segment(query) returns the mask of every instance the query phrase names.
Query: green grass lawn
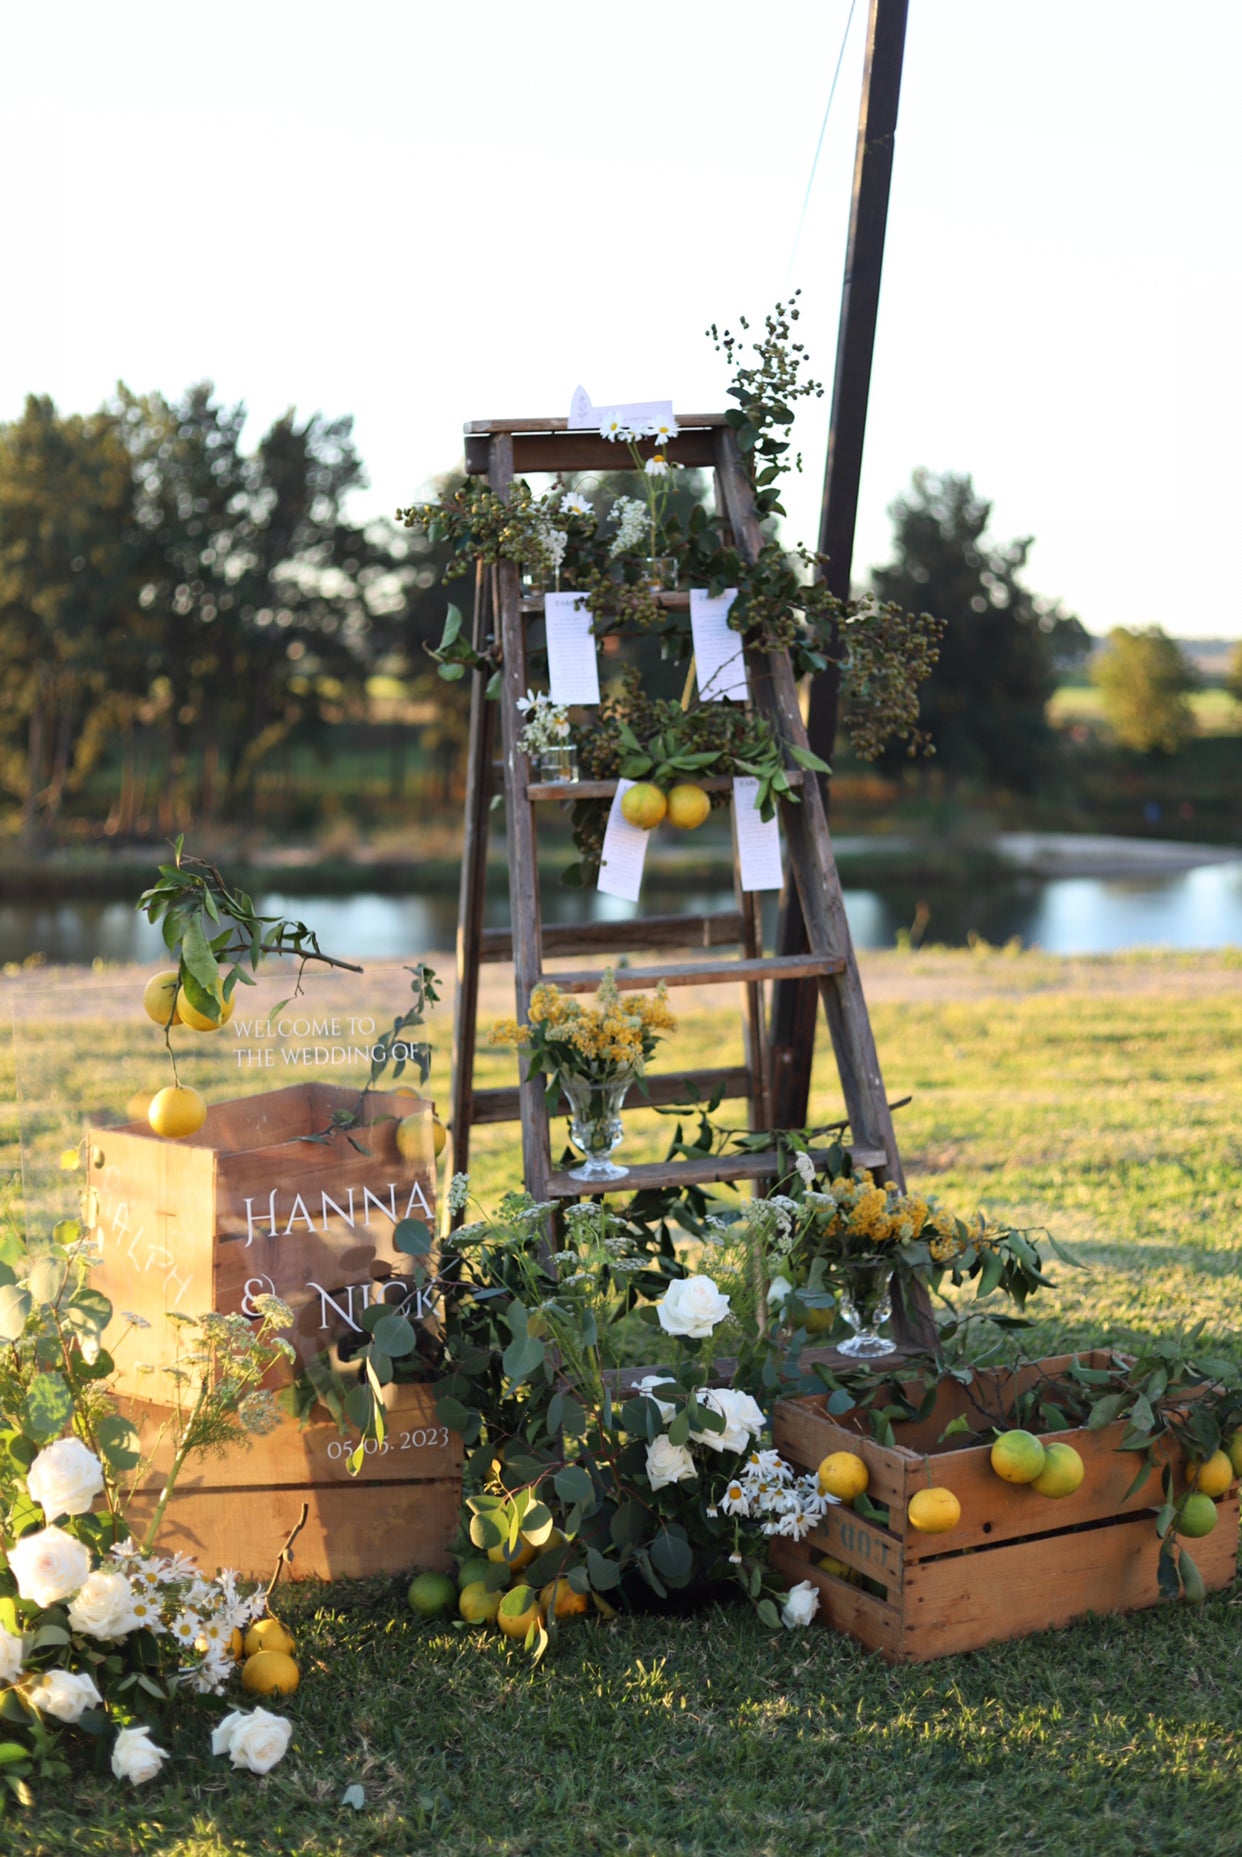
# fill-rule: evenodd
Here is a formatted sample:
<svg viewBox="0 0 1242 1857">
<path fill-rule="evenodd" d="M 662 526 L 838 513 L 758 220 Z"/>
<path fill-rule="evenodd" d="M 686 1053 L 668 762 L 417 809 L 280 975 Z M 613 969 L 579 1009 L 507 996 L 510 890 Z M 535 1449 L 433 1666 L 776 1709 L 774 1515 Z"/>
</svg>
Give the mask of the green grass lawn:
<svg viewBox="0 0 1242 1857">
<path fill-rule="evenodd" d="M 1242 1599 L 1235 1590 L 1126 1618 L 1105 1618 L 937 1663 L 897 1670 L 822 1628 L 772 1638 L 744 1607 L 569 1627 L 541 1669 L 499 1639 L 413 1621 L 398 1582 L 300 1588 L 282 1607 L 300 1634 L 304 1684 L 284 1708 L 296 1730 L 291 1755 L 266 1781 L 220 1769 L 205 1753 L 221 1705 L 186 1706 L 170 1731 L 171 1777 L 135 1793 L 84 1772 L 72 1795 L 0 1823 L 0 1852 L 97 1857 L 253 1857 L 272 1850 L 307 1857 L 585 1853 L 814 1853 L 829 1857 L 1237 1857 L 1242 1845 Z M 967 1212 L 982 1203 L 1016 1221 L 1049 1226 L 1079 1262 L 1031 1307 L 1033 1352 L 1126 1340 L 1204 1318 L 1217 1348 L 1242 1357 L 1237 1248 L 1242 1219 L 1242 960 L 1236 955 L 1059 961 L 1040 954 L 929 953 L 868 956 L 863 973 L 890 1097 L 914 1096 L 897 1120 L 911 1182 Z M 728 1063 L 741 1042 L 728 1003 L 688 1015 L 674 1047 L 678 1063 Z M 485 1201 L 519 1174 L 511 1129 L 482 1130 L 474 1174 Z M 102 1089 L 106 1030 L 83 1023 L 77 1087 Z M 628 1112 L 625 1156 L 658 1152 L 668 1124 L 643 1110 Z M 816 1075 L 815 1112 L 827 1117 L 836 1103 L 826 1043 Z M 447 1099 L 449 1018 L 440 1022 L 433 1088 Z M 481 1081 L 505 1080 L 512 1058 L 484 1052 Z M 502 978 L 492 970 L 484 1011 L 504 1009 Z M 340 1801 L 353 1783 L 365 1789 L 361 1812 Z M 43 1101 L 40 1141 L 55 1137 Z"/>
</svg>

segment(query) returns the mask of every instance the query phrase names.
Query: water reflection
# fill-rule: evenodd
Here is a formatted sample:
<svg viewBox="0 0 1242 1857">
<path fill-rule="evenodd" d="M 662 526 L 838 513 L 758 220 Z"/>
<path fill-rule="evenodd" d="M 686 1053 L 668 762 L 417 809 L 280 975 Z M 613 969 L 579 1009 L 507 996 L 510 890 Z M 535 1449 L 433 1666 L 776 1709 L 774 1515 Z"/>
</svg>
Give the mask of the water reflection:
<svg viewBox="0 0 1242 1857">
<path fill-rule="evenodd" d="M 862 948 L 893 947 L 899 931 L 910 928 L 921 905 L 929 909 L 925 940 L 963 946 L 973 933 L 999 945 L 1015 937 L 1058 954 L 1103 954 L 1141 945 L 1191 950 L 1242 944 L 1242 861 L 1200 867 L 1159 879 L 1015 878 L 978 885 L 892 882 L 844 891 L 854 941 Z M 256 898 L 260 913 L 298 918 L 315 926 L 324 947 L 374 960 L 396 960 L 455 945 L 457 895 L 429 893 L 404 898 L 362 892 L 350 898 L 273 891 Z M 20 961 L 36 951 L 55 964 L 105 961 L 157 961 L 165 951 L 160 933 L 126 903 L 0 904 L 0 962 Z M 637 906 L 608 897 L 549 886 L 544 890 L 544 921 L 625 920 L 640 912 Z M 648 882 L 640 909 L 643 914 L 708 912 L 732 907 L 731 892 L 701 886 L 689 890 L 666 878 Z M 509 906 L 502 880 L 487 897 L 487 926 L 505 926 Z M 777 899 L 765 897 L 766 932 L 772 936 Z"/>
</svg>

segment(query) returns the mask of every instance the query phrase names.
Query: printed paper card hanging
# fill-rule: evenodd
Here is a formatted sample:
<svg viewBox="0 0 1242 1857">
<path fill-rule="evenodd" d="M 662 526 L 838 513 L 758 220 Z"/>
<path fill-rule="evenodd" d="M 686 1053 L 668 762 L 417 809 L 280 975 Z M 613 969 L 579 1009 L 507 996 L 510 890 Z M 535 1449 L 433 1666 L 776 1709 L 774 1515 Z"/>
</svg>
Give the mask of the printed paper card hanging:
<svg viewBox="0 0 1242 1857">
<path fill-rule="evenodd" d="M 553 702 L 560 705 L 577 704 L 597 705 L 601 701 L 596 642 L 591 630 L 592 620 L 583 592 L 546 592 L 544 600 L 550 691 Z"/>
<path fill-rule="evenodd" d="M 704 588 L 690 590 L 690 616 L 695 655 L 698 691 L 701 701 L 712 701 L 726 698 L 745 702 L 748 696 L 742 635 L 728 627 L 728 614 L 737 595 L 737 589 L 727 589 L 721 596 L 711 597 Z"/>
<path fill-rule="evenodd" d="M 610 810 L 603 843 L 597 891 L 628 901 L 637 901 L 640 893 L 645 859 L 650 833 L 627 822 L 621 811 L 621 803 L 625 794 L 635 782 L 619 778 Z"/>
<path fill-rule="evenodd" d="M 753 776 L 734 776 L 733 783 L 734 824 L 742 891 L 749 892 L 783 888 L 783 877 L 778 819 L 763 820 L 756 805 L 759 781 Z"/>
</svg>

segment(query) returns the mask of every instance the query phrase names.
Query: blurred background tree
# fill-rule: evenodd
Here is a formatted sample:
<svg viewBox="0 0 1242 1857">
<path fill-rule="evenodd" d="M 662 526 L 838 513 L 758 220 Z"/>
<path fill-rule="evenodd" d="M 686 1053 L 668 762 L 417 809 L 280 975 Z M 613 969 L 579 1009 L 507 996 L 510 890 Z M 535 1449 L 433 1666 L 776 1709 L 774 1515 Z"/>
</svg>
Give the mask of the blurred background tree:
<svg viewBox="0 0 1242 1857">
<path fill-rule="evenodd" d="M 1057 603 L 1034 594 L 1020 579 L 1033 542 L 1029 536 L 1001 546 L 984 540 L 992 506 L 975 492 L 971 477 L 917 470 L 910 490 L 889 508 L 895 527 L 893 561 L 870 576 L 877 596 L 912 611 L 928 611 L 947 622 L 937 665 L 919 693 L 923 724 L 935 743 L 936 763 L 953 786 L 962 777 L 1020 791 L 1031 790 L 1054 752 L 1054 735 L 1047 716 L 1048 701 L 1064 673 L 1086 654 L 1091 641 L 1079 621 Z"/>
<path fill-rule="evenodd" d="M 1201 681 L 1193 665 L 1178 645 L 1158 627 L 1139 629 L 1114 628 L 1091 667 L 1091 677 L 1099 692 L 1105 719 L 1120 745 L 1143 755 L 1172 755 L 1184 747 L 1195 734 L 1195 717 L 1189 698 Z"/>
</svg>

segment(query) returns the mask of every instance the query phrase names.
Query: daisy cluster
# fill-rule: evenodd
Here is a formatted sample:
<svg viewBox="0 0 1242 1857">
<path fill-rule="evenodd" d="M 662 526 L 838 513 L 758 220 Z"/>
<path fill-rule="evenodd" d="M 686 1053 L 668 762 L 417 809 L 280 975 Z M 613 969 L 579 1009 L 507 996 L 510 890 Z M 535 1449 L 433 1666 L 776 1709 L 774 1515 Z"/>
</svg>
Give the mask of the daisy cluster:
<svg viewBox="0 0 1242 1857">
<path fill-rule="evenodd" d="M 240 1590 L 237 1573 L 225 1568 L 212 1579 L 205 1578 L 193 1560 L 182 1553 L 160 1556 L 149 1554 L 131 1540 L 114 1545 L 110 1557 L 119 1564 L 117 1571 L 101 1571 L 91 1576 L 95 1581 L 124 1582 L 128 1587 L 131 1628 L 146 1628 L 157 1636 L 167 1636 L 183 1655 L 176 1679 L 197 1693 L 221 1694 L 234 1667 L 232 1641 L 234 1630 L 244 1634 L 252 1622 L 266 1611 L 266 1597 L 261 1588 L 247 1595 Z"/>
<path fill-rule="evenodd" d="M 815 1527 L 835 1498 L 820 1493 L 815 1473 L 798 1475 L 775 1449 L 753 1451 L 742 1470 L 730 1480 L 717 1505 L 720 1512 L 757 1524 L 764 1536 L 782 1536 L 800 1541 Z"/>
</svg>

